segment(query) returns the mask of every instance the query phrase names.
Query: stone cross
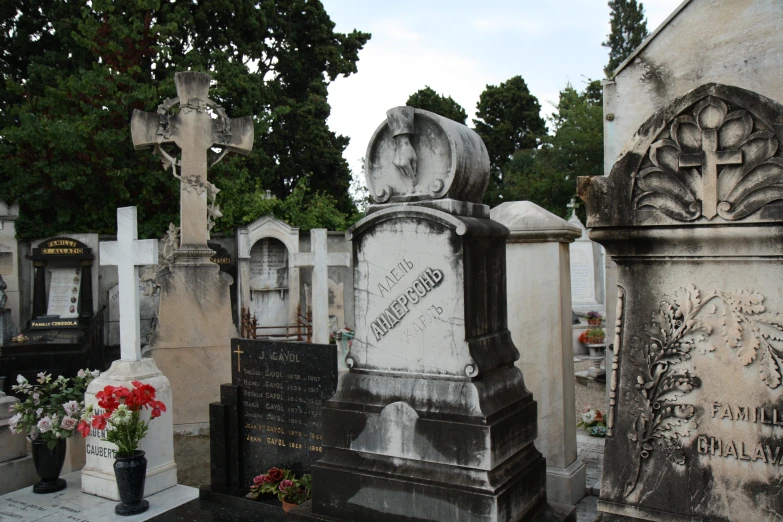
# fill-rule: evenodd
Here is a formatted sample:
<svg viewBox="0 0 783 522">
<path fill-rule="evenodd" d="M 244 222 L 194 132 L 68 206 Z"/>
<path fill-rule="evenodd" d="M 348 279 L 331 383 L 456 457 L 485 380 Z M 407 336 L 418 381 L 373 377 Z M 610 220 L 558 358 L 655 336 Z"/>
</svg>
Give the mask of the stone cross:
<svg viewBox="0 0 783 522">
<path fill-rule="evenodd" d="M 152 147 L 165 158 L 172 168 L 176 177 L 181 180 L 180 207 L 181 230 L 180 249 L 208 250 L 207 242 L 209 238 L 207 211 L 208 192 L 215 189 L 207 180 L 207 151 L 213 147 L 219 147 L 223 149 L 214 164 L 229 152 L 248 154 L 252 149 L 254 136 L 252 116 L 229 120 L 222 108 L 208 98 L 211 76 L 205 73 L 191 72 L 175 73 L 175 83 L 178 97 L 167 100 L 159 106 L 156 114 L 134 110 L 131 123 L 132 140 L 136 150 Z M 175 144 L 181 149 L 181 161 L 177 161 L 162 149 L 161 144 Z M 170 115 L 169 111 L 177 102 L 181 106 L 177 115 Z M 181 164 L 181 173 L 176 176 L 176 163 Z M 210 108 L 217 117 L 211 116 Z"/>
<path fill-rule="evenodd" d="M 292 267 L 312 267 L 312 290 L 313 308 L 312 312 L 313 334 L 313 343 L 328 344 L 329 340 L 328 291 L 328 266 L 343 266 L 350 267 L 350 253 L 328 253 L 327 244 L 327 229 L 312 229 L 311 233 L 311 245 L 309 253 L 293 253 L 292 258 Z"/>
<path fill-rule="evenodd" d="M 718 128 L 702 128 L 702 138 L 701 142 L 702 152 L 679 155 L 679 167 L 702 167 L 702 213 L 707 219 L 711 219 L 717 214 L 718 194 L 718 173 L 717 169 L 719 165 L 737 165 L 742 164 L 742 150 L 726 150 L 718 151 Z"/>
<path fill-rule="evenodd" d="M 117 208 L 117 222 L 118 226 L 117 241 L 100 243 L 100 265 L 116 265 L 118 270 L 119 289 L 120 331 L 121 359 L 127 361 L 141 361 L 139 307 L 139 280 L 138 265 L 156 265 L 158 258 L 158 240 L 138 240 L 137 227 L 137 208 L 133 207 Z"/>
<path fill-rule="evenodd" d="M 576 215 L 575 212 L 576 205 L 575 200 L 574 198 L 571 198 L 570 203 L 566 205 L 568 207 L 567 208 L 571 209 L 572 215 L 572 217 Z"/>
</svg>

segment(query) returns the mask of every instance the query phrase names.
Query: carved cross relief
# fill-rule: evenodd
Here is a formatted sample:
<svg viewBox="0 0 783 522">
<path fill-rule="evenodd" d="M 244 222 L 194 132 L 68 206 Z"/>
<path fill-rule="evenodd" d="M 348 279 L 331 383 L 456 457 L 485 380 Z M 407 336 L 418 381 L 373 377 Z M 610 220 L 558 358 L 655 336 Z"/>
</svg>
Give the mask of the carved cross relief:
<svg viewBox="0 0 783 522">
<path fill-rule="evenodd" d="M 207 169 L 219 161 L 229 152 L 248 154 L 252 149 L 254 136 L 252 116 L 229 120 L 222 108 L 208 98 L 211 76 L 205 73 L 191 72 L 175 73 L 175 83 L 178 97 L 167 100 L 159 106 L 156 114 L 134 110 L 131 123 L 132 140 L 136 149 L 152 148 L 164 157 L 164 165 L 171 168 L 181 183 L 180 200 L 181 237 L 179 248 L 204 252 L 209 258 L 207 242 L 209 238 L 208 223 L 208 196 L 214 196 L 218 190 L 207 181 Z M 177 160 L 162 148 L 163 144 L 174 144 L 181 150 L 181 160 Z M 208 166 L 208 151 L 215 146 L 222 149 L 216 160 Z M 169 112 L 178 102 L 179 110 L 175 115 Z M 180 166 L 180 176 L 176 174 L 176 166 Z"/>
<path fill-rule="evenodd" d="M 702 217 L 709 221 L 718 216 L 729 221 L 745 218 L 771 202 L 783 199 L 783 159 L 779 140 L 769 125 L 747 110 L 734 106 L 715 96 L 707 96 L 674 118 L 649 147 L 635 176 L 634 207 L 657 219 L 651 210 L 679 221 L 694 221 Z"/>
</svg>

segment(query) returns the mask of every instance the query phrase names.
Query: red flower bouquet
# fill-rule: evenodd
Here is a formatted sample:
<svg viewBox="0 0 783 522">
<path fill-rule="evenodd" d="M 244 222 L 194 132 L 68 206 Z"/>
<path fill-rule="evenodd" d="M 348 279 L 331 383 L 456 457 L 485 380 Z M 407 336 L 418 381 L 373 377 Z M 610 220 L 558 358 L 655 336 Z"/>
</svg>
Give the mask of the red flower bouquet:
<svg viewBox="0 0 783 522">
<path fill-rule="evenodd" d="M 117 457 L 131 457 L 148 431 L 150 422 L 166 411 L 165 403 L 156 400 L 156 392 L 153 386 L 136 381 L 132 381 L 133 389 L 108 385 L 95 395 L 98 400 L 98 407 L 104 411 L 99 414 L 93 414 L 93 408 L 91 404 L 79 423 L 77 429 L 85 436 L 89 434 L 91 428 L 102 430 L 106 430 L 106 436 L 102 440 L 110 442 L 118 446 Z M 150 409 L 150 420 L 146 421 L 141 419 L 141 413 L 143 409 Z"/>
</svg>

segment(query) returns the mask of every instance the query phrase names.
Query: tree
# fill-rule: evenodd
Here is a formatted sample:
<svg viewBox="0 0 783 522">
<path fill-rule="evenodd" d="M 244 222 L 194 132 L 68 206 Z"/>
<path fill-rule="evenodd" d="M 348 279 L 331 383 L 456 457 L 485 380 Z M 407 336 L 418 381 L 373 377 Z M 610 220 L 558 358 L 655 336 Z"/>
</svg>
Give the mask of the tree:
<svg viewBox="0 0 783 522">
<path fill-rule="evenodd" d="M 462 124 L 466 124 L 467 114 L 462 106 L 450 97 L 446 97 L 438 93 L 428 86 L 419 90 L 410 96 L 405 105 L 433 112 Z"/>
<path fill-rule="evenodd" d="M 635 0 L 609 0 L 608 4 L 611 12 L 610 17 L 611 32 L 607 37 L 607 41 L 601 44 L 609 49 L 609 61 L 604 70 L 606 78 L 613 78 L 615 69 L 641 44 L 648 34 L 647 27 L 647 21 L 644 15 L 644 8 L 642 3 Z"/>
<path fill-rule="evenodd" d="M 281 200 L 294 191 L 300 179 L 310 176 L 310 188 L 317 194 L 331 195 L 339 212 L 348 215 L 355 209 L 348 192 L 351 175 L 342 153 L 349 140 L 330 131 L 325 123 L 330 111 L 326 98 L 328 84 L 340 75 L 354 74 L 359 51 L 371 36 L 365 33 L 338 34 L 320 2 L 309 0 L 202 0 L 197 7 L 185 0 L 92 0 L 91 5 L 57 0 L 9 0 L 0 6 L 3 52 L 0 56 L 0 159 L 0 199 L 21 204 L 17 232 L 20 238 L 46 237 L 63 231 L 113 233 L 115 229 L 115 206 L 138 205 L 141 236 L 159 236 L 170 222 L 178 222 L 179 184 L 151 153 L 133 151 L 128 124 L 133 109 L 152 111 L 166 98 L 175 96 L 173 72 L 187 70 L 210 72 L 217 82 L 210 95 L 232 117 L 254 115 L 256 142 L 251 155 L 222 161 L 209 172 L 210 180 L 223 190 L 217 197 L 225 216 L 214 231 L 229 231 L 241 223 L 229 197 L 261 189 L 272 189 Z"/>
<path fill-rule="evenodd" d="M 589 81 L 582 93 L 569 84 L 561 91 L 556 109 L 550 119 L 554 133 L 546 137 L 541 148 L 518 151 L 504 169 L 504 183 L 503 200 L 529 200 L 562 217 L 567 217 L 568 211 L 566 206 L 576 191 L 576 177 L 581 176 L 595 176 L 603 174 L 603 134 L 601 85 L 599 81 Z"/>
<path fill-rule="evenodd" d="M 538 147 L 547 133 L 546 123 L 540 115 L 541 107 L 537 98 L 531 94 L 522 76 L 516 76 L 497 86 L 488 85 L 481 95 L 477 107 L 477 119 L 473 120 L 475 129 L 486 145 L 490 159 L 491 177 L 485 198 L 485 202 L 493 206 L 501 201 L 503 190 L 503 168 L 517 150 L 533 149 Z"/>
</svg>

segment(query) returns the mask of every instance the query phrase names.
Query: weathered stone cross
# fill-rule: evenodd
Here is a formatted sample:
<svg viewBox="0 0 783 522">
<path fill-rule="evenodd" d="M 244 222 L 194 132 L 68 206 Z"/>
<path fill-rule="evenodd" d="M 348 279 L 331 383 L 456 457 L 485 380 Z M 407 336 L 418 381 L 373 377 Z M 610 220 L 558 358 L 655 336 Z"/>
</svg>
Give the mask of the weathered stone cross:
<svg viewBox="0 0 783 522">
<path fill-rule="evenodd" d="M 157 240 L 138 240 L 137 229 L 137 207 L 117 208 L 117 242 L 100 242 L 100 265 L 116 265 L 118 269 L 119 286 L 120 333 L 121 359 L 127 361 L 141 361 L 139 309 L 139 282 L 138 265 L 155 265 L 158 260 L 158 247 Z"/>
<path fill-rule="evenodd" d="M 207 191 L 211 189 L 207 179 L 207 151 L 214 146 L 222 146 L 223 150 L 216 162 L 229 152 L 248 154 L 252 149 L 254 137 L 253 121 L 251 116 L 230 120 L 223 109 L 208 98 L 211 76 L 205 73 L 191 72 L 175 73 L 175 83 L 178 97 L 167 100 L 159 106 L 157 114 L 134 110 L 131 123 L 132 140 L 136 150 L 153 147 L 165 157 L 172 158 L 159 148 L 161 144 L 174 143 L 181 149 L 181 179 L 180 206 L 181 232 L 180 249 L 208 251 Z M 172 116 L 168 110 L 177 103 L 181 104 L 179 112 Z M 218 117 L 214 118 L 209 114 L 210 107 Z M 176 177 L 176 165 L 172 165 L 174 171 Z"/>
<path fill-rule="evenodd" d="M 291 267 L 312 267 L 312 303 L 313 342 L 319 344 L 328 344 L 329 338 L 328 266 L 350 266 L 350 253 L 328 253 L 327 242 L 327 229 L 314 229 L 310 231 L 311 239 L 310 253 L 294 253 Z"/>
<path fill-rule="evenodd" d="M 702 213 L 707 219 L 711 219 L 717 214 L 718 196 L 718 165 L 735 165 L 742 164 L 742 150 L 726 150 L 718 151 L 718 128 L 702 128 L 702 152 L 679 154 L 679 167 L 702 167 L 702 173 Z"/>
</svg>

